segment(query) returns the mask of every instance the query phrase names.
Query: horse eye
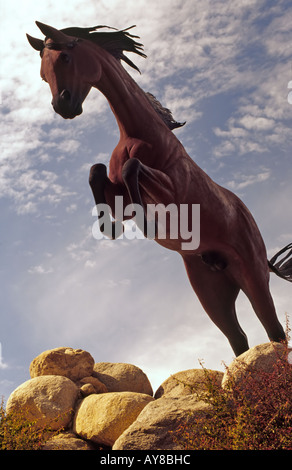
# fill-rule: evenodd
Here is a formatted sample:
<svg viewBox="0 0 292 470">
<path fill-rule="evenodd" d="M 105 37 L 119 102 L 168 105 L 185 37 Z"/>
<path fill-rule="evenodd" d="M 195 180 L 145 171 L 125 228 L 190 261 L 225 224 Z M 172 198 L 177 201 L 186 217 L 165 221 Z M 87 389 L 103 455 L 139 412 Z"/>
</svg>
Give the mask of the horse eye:
<svg viewBox="0 0 292 470">
<path fill-rule="evenodd" d="M 63 52 L 61 52 L 60 57 L 62 61 L 62 62 L 67 63 L 71 62 L 70 61 L 70 57 L 67 53 Z"/>
</svg>

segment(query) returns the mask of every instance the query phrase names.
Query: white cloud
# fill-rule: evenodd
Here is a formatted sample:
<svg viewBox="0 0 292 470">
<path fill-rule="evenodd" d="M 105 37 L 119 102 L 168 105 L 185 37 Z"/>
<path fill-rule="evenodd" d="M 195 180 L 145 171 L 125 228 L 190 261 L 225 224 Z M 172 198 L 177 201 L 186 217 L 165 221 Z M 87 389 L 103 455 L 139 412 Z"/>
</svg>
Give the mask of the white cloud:
<svg viewBox="0 0 292 470">
<path fill-rule="evenodd" d="M 239 119 L 239 124 L 249 130 L 260 131 L 267 131 L 274 128 L 275 126 L 275 122 L 273 119 L 269 119 L 265 117 L 257 117 L 250 115 L 246 115 Z"/>
<path fill-rule="evenodd" d="M 45 267 L 41 265 L 36 265 L 38 266 L 34 266 L 29 269 L 28 268 L 28 273 L 31 274 L 49 274 L 53 272 L 53 269 L 51 268 L 45 268 Z"/>
<path fill-rule="evenodd" d="M 178 122 L 186 121 L 189 123 L 198 119 L 202 116 L 202 112 L 196 109 L 196 101 L 194 97 L 190 95 L 188 87 L 186 86 L 179 89 L 171 85 L 166 85 L 163 98 L 163 103 L 167 103 L 167 107 L 171 110 L 175 120 L 180 121 Z"/>
<path fill-rule="evenodd" d="M 246 176 L 241 174 L 237 176 L 237 180 L 229 181 L 226 185 L 229 189 L 234 190 L 240 190 L 254 184 L 257 184 L 265 181 L 270 178 L 271 172 L 267 170 L 255 175 L 250 175 Z"/>
<path fill-rule="evenodd" d="M 92 260 L 86 260 L 85 265 L 86 268 L 92 268 L 96 267 L 96 262 Z"/>
<path fill-rule="evenodd" d="M 76 212 L 78 208 L 77 204 L 73 203 L 66 207 L 66 212 L 68 213 L 72 213 Z"/>
<path fill-rule="evenodd" d="M 2 345 L 0 341 L 0 371 L 1 369 L 3 370 L 8 368 L 8 364 L 5 363 L 3 359 L 2 352 Z"/>
<path fill-rule="evenodd" d="M 271 148 L 275 148 L 279 147 L 289 149 L 291 145 L 290 116 L 290 109 L 287 100 L 286 84 L 276 79 L 274 73 L 263 83 L 259 83 L 256 91 L 246 95 L 238 107 L 233 116 L 229 118 L 225 124 L 225 128 L 217 127 L 213 129 L 214 134 L 221 140 L 215 149 L 215 156 L 220 157 L 230 154 L 235 154 L 243 155 L 250 152 L 259 153 L 267 152 Z M 279 76 L 284 75 L 279 70 Z"/>
</svg>

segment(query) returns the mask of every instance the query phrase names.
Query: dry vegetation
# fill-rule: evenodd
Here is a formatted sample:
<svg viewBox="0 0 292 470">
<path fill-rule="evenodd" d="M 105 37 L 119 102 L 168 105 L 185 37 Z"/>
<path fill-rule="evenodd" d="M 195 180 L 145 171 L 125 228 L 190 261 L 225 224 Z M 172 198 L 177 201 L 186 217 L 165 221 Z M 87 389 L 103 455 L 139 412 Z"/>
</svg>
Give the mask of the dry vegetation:
<svg viewBox="0 0 292 470">
<path fill-rule="evenodd" d="M 236 383 L 231 376 L 227 386 L 224 390 L 214 380 L 205 369 L 205 383 L 206 391 L 200 398 L 212 406 L 213 411 L 209 419 L 199 418 L 191 426 L 186 422 L 181 424 L 173 435 L 175 442 L 185 450 L 292 450 L 292 364 L 287 359 L 289 350 L 287 346 L 287 358 L 279 357 L 274 365 L 273 370 L 269 372 L 259 370 L 255 373 L 250 369 L 246 378 L 242 381 Z"/>
</svg>

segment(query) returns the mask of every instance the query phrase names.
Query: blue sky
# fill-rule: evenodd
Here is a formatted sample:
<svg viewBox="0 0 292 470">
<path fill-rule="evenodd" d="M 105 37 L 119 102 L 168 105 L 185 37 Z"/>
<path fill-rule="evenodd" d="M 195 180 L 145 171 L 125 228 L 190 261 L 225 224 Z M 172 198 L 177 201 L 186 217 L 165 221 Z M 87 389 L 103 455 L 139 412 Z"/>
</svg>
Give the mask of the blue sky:
<svg viewBox="0 0 292 470">
<path fill-rule="evenodd" d="M 32 359 L 44 350 L 61 346 L 87 349 L 97 361 L 128 362 L 142 367 L 155 388 L 171 374 L 181 370 L 200 367 L 199 359 L 210 369 L 225 370 L 222 362 L 229 363 L 234 356 L 228 341 L 205 314 L 189 284 L 180 257 L 148 240 L 94 240 L 91 230 L 95 219 L 92 215 L 93 200 L 88 183 L 88 173 L 92 163 L 103 162 L 107 164 L 118 139 L 118 128 L 105 99 L 97 90 L 92 90 L 85 102 L 83 115 L 67 122 L 53 112 L 49 87 L 39 77 L 40 57 L 27 43 L 25 33 L 42 37 L 34 22 L 38 20 L 58 28 L 102 24 L 123 28 L 136 24 L 136 31 L 144 45 L 147 59 L 133 58 L 143 74 L 129 71 L 143 89 L 152 93 L 171 110 L 178 121 L 187 121 L 186 127 L 174 131 L 193 159 L 217 182 L 235 192 L 248 206 L 258 223 L 270 256 L 292 240 L 291 207 L 291 142 L 292 106 L 288 102 L 288 84 L 292 79 L 292 6 L 290 1 L 246 0 L 237 1 L 175 0 L 157 2 L 153 0 L 59 1 L 1 0 L 1 59 L 1 107 L 0 201 L 1 221 L 0 244 L 1 317 L 0 330 L 0 395 L 8 396 L 10 392 L 29 377 L 29 365 Z M 267 341 L 267 336 L 245 297 L 240 295 L 237 304 L 238 316 L 252 346 Z M 285 324 L 285 314 L 291 314 L 291 284 L 271 276 L 271 288 L 280 321 Z"/>
</svg>

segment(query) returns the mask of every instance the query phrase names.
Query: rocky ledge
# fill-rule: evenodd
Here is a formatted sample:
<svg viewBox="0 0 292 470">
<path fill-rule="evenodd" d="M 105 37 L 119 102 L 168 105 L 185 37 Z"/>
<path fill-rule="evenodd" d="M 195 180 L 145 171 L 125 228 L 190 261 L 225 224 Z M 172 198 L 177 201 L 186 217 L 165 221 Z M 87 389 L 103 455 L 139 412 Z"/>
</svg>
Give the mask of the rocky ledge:
<svg viewBox="0 0 292 470">
<path fill-rule="evenodd" d="M 63 427 L 63 431 L 45 443 L 43 450 L 93 450 L 102 448 L 117 450 L 181 450 L 172 438 L 171 431 L 175 430 L 181 419 L 193 421 L 199 416 L 209 416 L 212 411 L 211 407 L 197 396 L 204 391 L 203 384 L 206 370 L 202 369 L 192 369 L 176 373 L 163 382 L 154 394 L 150 383 L 144 372 L 135 365 L 122 363 L 95 362 L 90 353 L 84 350 L 61 347 L 43 352 L 33 360 L 30 366 L 30 379 L 14 390 L 8 399 L 6 407 L 7 412 L 25 410 L 27 418 L 36 423 L 39 428 L 48 427 L 54 431 Z M 244 380 L 245 369 L 241 365 L 252 366 L 254 370 L 271 370 L 279 355 L 285 354 L 285 347 L 277 343 L 266 343 L 252 348 L 233 361 L 224 373 L 219 371 L 208 371 L 221 386 L 225 387 L 231 374 L 234 381 Z"/>
</svg>

